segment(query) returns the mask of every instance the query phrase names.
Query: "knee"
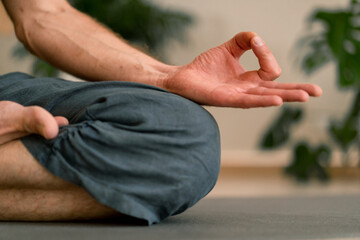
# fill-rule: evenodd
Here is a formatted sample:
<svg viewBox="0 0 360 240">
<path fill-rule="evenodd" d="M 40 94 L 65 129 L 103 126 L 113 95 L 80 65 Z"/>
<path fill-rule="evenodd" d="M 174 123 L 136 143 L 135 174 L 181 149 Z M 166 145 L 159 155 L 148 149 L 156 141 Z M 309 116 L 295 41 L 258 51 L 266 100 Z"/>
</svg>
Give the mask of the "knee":
<svg viewBox="0 0 360 240">
<path fill-rule="evenodd" d="M 149 94 L 136 95 L 136 102 L 125 99 L 123 105 L 118 99 L 117 95 L 91 107 L 86 112 L 89 121 L 74 126 L 59 136 L 56 147 L 62 150 L 62 154 L 69 154 L 60 158 L 65 159 L 74 159 L 71 168 L 79 168 L 74 173 L 74 177 L 70 181 L 77 181 L 103 204 L 110 206 L 125 214 L 147 220 L 151 223 L 160 221 L 168 217 L 182 212 L 193 205 L 209 193 L 216 183 L 220 167 L 220 137 L 217 124 L 213 117 L 202 107 L 188 100 L 172 94 L 161 92 L 155 95 Z M 98 187 L 110 180 L 106 187 Z M 56 164 L 60 161 L 51 161 Z"/>
<path fill-rule="evenodd" d="M 182 164 L 181 168 L 178 168 L 177 183 L 180 187 L 178 189 L 178 205 L 173 214 L 177 214 L 182 212 L 193 205 L 208 194 L 214 186 L 217 180 L 220 169 L 220 136 L 218 126 L 215 120 L 210 113 L 200 106 L 192 102 L 185 99 L 180 99 L 176 105 L 177 113 L 173 116 L 177 121 L 181 120 L 181 124 L 177 123 L 182 131 L 179 132 L 175 139 L 181 143 L 180 147 L 175 149 L 174 154 L 176 161 Z"/>
<path fill-rule="evenodd" d="M 120 129 L 127 130 L 118 134 L 121 141 L 112 145 L 124 155 L 130 152 L 132 161 L 139 162 L 138 167 L 143 166 L 140 174 L 146 171 L 147 183 L 151 186 L 157 186 L 161 191 L 142 198 L 157 199 L 158 212 L 161 220 L 170 215 L 179 213 L 190 207 L 207 195 L 214 186 L 217 180 L 220 168 L 220 136 L 218 126 L 214 118 L 205 109 L 191 101 L 173 94 L 158 91 L 155 96 L 148 92 L 136 98 L 137 103 L 120 104 L 116 101 L 107 100 L 107 105 L 96 110 L 98 119 L 103 119 L 115 126 L 121 125 Z M 122 139 L 121 135 L 128 137 Z M 158 184 L 160 178 L 162 183 Z M 110 132 L 106 135 L 114 134 Z"/>
</svg>

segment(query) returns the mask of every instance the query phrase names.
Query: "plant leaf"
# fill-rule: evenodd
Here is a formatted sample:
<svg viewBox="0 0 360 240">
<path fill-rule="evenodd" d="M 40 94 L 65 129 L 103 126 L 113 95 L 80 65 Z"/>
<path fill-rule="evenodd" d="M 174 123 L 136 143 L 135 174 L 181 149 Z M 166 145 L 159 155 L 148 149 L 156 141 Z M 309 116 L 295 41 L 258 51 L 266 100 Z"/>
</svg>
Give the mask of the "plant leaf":
<svg viewBox="0 0 360 240">
<path fill-rule="evenodd" d="M 145 0 L 108 0 L 104 1 L 92 0 L 73 0 L 72 3 L 78 9 L 92 16 L 126 39 L 136 44 L 148 46 L 149 50 L 158 54 L 160 49 L 169 38 L 173 38 L 179 40 L 184 40 L 183 30 L 193 21 L 192 17 L 186 13 L 164 9 L 158 7 Z"/>
<path fill-rule="evenodd" d="M 358 129 L 360 114 L 360 91 L 358 91 L 354 99 L 353 104 L 347 115 L 343 121 L 341 122 L 332 121 L 330 125 L 329 130 L 331 136 L 338 145 L 339 145 L 343 152 L 347 152 L 350 146 L 354 143 L 357 138 L 358 134 Z"/>
<path fill-rule="evenodd" d="M 351 10 L 346 11 L 327 11 L 321 10 L 316 12 L 313 17 L 313 21 L 320 21 L 324 23 L 326 27 L 325 34 L 327 43 L 337 63 L 338 77 L 339 86 L 346 87 L 355 85 L 360 86 L 360 70 L 359 66 L 360 60 L 360 41 L 354 37 L 353 31 L 357 28 L 351 24 L 351 20 L 354 16 Z"/>
<path fill-rule="evenodd" d="M 298 181 L 306 181 L 310 180 L 310 178 L 314 177 L 322 181 L 325 181 L 329 179 L 329 176 L 326 170 L 327 165 L 328 166 L 331 154 L 331 151 L 329 147 L 325 145 L 321 145 L 313 149 L 309 145 L 308 143 L 304 142 L 299 142 L 294 148 L 293 153 L 294 151 L 293 160 L 285 170 L 285 173 L 295 177 Z"/>
<path fill-rule="evenodd" d="M 34 75 L 41 77 L 58 77 L 59 75 L 59 70 L 58 70 L 46 62 L 40 59 L 36 58 L 34 61 L 32 68 L 32 71 Z"/>
<path fill-rule="evenodd" d="M 270 149 L 278 147 L 282 145 L 289 139 L 290 135 L 290 131 L 293 124 L 299 122 L 301 119 L 303 114 L 302 109 L 296 108 L 284 107 L 281 114 L 278 117 L 271 125 L 267 131 L 262 138 L 260 146 L 265 149 Z"/>
</svg>

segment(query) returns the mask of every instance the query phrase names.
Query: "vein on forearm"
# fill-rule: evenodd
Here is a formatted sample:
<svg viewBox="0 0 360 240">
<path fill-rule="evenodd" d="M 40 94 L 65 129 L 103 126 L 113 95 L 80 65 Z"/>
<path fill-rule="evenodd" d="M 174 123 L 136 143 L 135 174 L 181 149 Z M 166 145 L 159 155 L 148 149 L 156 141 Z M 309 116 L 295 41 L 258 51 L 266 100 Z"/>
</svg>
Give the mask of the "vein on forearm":
<svg viewBox="0 0 360 240">
<path fill-rule="evenodd" d="M 89 17 L 75 10 L 70 12 L 50 13 L 43 13 L 32 19 L 32 21 L 25 23 L 24 29 L 25 45 L 34 53 L 38 56 L 65 71 L 82 78 L 94 81 L 112 80 L 133 81 L 156 85 L 156 79 L 162 76 L 160 68 L 166 68 L 166 65 L 129 46 L 121 40 L 109 30 L 97 23 Z"/>
</svg>

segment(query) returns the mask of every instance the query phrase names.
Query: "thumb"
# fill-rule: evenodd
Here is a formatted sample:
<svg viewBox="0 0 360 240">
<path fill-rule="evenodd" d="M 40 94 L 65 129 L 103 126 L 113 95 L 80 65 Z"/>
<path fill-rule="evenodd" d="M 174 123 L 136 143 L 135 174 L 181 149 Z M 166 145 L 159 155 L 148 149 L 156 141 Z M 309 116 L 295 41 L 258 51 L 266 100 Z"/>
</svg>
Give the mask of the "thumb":
<svg viewBox="0 0 360 240">
<path fill-rule="evenodd" d="M 37 106 L 32 106 L 30 107 L 26 107 L 25 106 L 24 111 L 23 130 L 30 133 L 41 134 L 44 138 L 49 139 L 55 138 L 57 136 L 59 129 L 58 120 L 55 119 L 49 112 L 42 108 Z M 61 124 L 64 120 L 65 119 L 61 119 Z"/>
</svg>

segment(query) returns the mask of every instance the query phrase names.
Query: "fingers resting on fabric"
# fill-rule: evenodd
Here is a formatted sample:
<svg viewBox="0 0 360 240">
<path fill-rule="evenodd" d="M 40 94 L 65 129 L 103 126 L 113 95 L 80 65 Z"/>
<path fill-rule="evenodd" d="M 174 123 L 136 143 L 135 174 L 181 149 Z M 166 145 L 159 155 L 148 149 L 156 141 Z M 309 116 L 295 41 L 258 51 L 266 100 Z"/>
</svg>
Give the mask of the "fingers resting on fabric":
<svg viewBox="0 0 360 240">
<path fill-rule="evenodd" d="M 45 139 L 51 139 L 57 136 L 59 130 L 59 126 L 68 125 L 68 120 L 63 117 L 56 117 L 52 116 L 49 112 L 42 108 L 37 106 L 33 106 L 25 107 L 17 103 L 9 101 L 0 101 L 0 144 L 2 144 L 16 139 L 30 134 L 38 134 L 42 135 Z"/>
</svg>

